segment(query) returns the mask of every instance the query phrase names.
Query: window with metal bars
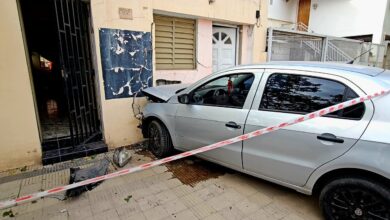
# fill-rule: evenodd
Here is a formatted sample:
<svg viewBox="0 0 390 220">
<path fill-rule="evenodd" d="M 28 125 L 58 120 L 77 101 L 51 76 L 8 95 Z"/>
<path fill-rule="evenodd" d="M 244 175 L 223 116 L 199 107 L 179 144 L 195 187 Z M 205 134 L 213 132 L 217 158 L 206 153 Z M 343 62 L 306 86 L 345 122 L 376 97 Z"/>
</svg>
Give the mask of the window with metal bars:
<svg viewBox="0 0 390 220">
<path fill-rule="evenodd" d="M 196 36 L 195 31 L 196 21 L 191 19 L 187 19 L 172 17 L 158 15 L 154 15 L 155 29 L 155 44 L 156 70 L 188 69 L 196 69 Z"/>
</svg>

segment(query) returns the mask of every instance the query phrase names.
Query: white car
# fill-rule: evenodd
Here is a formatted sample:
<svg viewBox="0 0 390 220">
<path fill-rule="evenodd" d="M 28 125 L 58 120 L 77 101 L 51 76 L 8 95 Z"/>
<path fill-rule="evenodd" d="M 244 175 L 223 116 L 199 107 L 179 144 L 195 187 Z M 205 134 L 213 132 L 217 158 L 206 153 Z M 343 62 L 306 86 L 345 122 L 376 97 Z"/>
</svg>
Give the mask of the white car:
<svg viewBox="0 0 390 220">
<path fill-rule="evenodd" d="M 390 88 L 390 72 L 382 69 L 355 65 L 299 62 L 280 62 L 260 65 L 240 66 L 210 75 L 191 85 L 173 85 L 148 88 L 144 92 L 151 100 L 143 112 L 143 134 L 149 141 L 149 148 L 158 158 L 171 154 L 172 150 L 188 151 L 259 129 L 284 122 L 297 117 L 344 101 Z M 303 193 L 319 195 L 320 203 L 324 216 L 328 219 L 390 219 L 390 94 L 317 118 L 284 128 L 274 132 L 203 153 L 197 156 L 222 165 L 296 190 Z"/>
</svg>

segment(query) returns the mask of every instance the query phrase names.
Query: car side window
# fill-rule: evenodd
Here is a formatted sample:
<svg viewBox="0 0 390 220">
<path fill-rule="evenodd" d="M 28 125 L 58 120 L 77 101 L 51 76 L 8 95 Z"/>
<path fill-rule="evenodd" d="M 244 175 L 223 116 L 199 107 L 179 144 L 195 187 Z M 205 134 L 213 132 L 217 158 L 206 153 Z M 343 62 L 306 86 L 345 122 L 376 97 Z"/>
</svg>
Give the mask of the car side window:
<svg viewBox="0 0 390 220">
<path fill-rule="evenodd" d="M 259 108 L 259 110 L 276 111 L 295 113 L 304 114 L 312 112 L 352 99 L 359 97 L 354 91 L 345 85 L 334 80 L 327 79 L 316 77 L 291 74 L 275 73 L 268 78 Z M 364 104 L 362 103 L 328 114 L 329 117 L 336 117 L 350 119 L 361 119 L 365 110 Z"/>
<path fill-rule="evenodd" d="M 208 82 L 205 84 L 199 87 L 192 92 L 192 97 L 191 104 L 226 107 L 242 108 L 245 102 L 246 98 L 253 83 L 254 75 L 250 73 L 242 73 L 238 74 L 234 74 L 223 76 Z"/>
</svg>

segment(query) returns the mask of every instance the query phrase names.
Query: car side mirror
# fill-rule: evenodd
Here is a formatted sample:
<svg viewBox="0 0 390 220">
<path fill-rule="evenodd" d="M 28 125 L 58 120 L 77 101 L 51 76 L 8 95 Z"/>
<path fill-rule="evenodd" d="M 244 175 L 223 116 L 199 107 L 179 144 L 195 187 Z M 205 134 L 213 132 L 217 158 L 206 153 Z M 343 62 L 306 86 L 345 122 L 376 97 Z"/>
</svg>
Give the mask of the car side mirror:
<svg viewBox="0 0 390 220">
<path fill-rule="evenodd" d="M 188 94 L 183 94 L 179 96 L 178 95 L 178 99 L 179 103 L 184 104 L 189 104 L 190 102 L 190 95 Z"/>
</svg>

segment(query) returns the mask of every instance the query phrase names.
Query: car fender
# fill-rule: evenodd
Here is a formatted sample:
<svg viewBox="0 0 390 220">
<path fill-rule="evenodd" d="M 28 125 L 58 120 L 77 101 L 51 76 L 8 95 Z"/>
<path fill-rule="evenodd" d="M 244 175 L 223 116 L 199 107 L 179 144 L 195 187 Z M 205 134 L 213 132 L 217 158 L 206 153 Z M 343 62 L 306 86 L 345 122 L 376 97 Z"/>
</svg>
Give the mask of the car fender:
<svg viewBox="0 0 390 220">
<path fill-rule="evenodd" d="M 385 178 L 390 179 L 390 169 L 389 171 L 390 163 L 390 145 L 386 143 L 382 143 L 360 140 L 355 146 L 343 155 L 323 165 L 315 170 L 311 175 L 306 183 L 304 188 L 310 191 L 312 191 L 317 181 L 324 175 L 330 172 L 343 169 L 355 169 L 372 173 L 374 173 Z"/>
<path fill-rule="evenodd" d="M 142 124 L 143 129 L 146 129 L 144 122 L 148 121 L 151 117 L 156 118 L 161 121 L 168 130 L 169 133 L 171 137 L 173 146 L 176 146 L 176 139 L 174 133 L 175 127 L 175 123 L 174 121 L 178 105 L 179 104 L 165 103 L 148 103 L 145 107 L 143 111 L 143 126 Z"/>
</svg>

